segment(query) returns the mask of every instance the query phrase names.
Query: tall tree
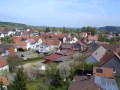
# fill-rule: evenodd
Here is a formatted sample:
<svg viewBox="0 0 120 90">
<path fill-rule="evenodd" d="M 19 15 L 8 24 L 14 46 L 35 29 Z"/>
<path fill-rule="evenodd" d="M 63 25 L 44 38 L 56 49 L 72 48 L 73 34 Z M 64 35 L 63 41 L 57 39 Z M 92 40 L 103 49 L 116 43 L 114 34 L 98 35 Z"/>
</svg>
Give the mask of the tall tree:
<svg viewBox="0 0 120 90">
<path fill-rule="evenodd" d="M 45 32 L 47 32 L 45 33 L 50 32 L 50 28 L 48 27 L 46 27 Z"/>
<path fill-rule="evenodd" d="M 14 71 L 15 67 L 22 64 L 23 59 L 17 56 L 8 56 L 7 60 L 9 64 L 9 69 L 12 73 Z"/>
<path fill-rule="evenodd" d="M 23 68 L 19 68 L 17 72 L 15 77 L 14 78 L 13 84 L 14 90 L 27 90 L 26 87 L 27 81 L 27 77 L 24 71 L 23 72 Z"/>
<path fill-rule="evenodd" d="M 81 28 L 81 31 L 84 32 L 89 32 L 93 35 L 97 34 L 96 33 L 96 28 L 94 27 L 88 27 L 90 26 Z"/>
</svg>

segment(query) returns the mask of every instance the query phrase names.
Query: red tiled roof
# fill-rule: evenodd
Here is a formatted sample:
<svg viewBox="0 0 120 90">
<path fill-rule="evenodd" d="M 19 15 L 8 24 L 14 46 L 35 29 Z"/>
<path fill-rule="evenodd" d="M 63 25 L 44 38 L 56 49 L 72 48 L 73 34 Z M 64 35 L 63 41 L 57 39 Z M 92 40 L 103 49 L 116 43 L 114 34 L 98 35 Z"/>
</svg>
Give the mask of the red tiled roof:
<svg viewBox="0 0 120 90">
<path fill-rule="evenodd" d="M 0 81 L 1 83 L 2 81 L 3 85 L 7 86 L 8 85 L 8 81 L 6 77 L 2 76 L 0 76 Z"/>
<path fill-rule="evenodd" d="M 32 38 L 26 39 L 29 41 L 27 42 L 33 43 L 37 42 Z"/>
<path fill-rule="evenodd" d="M 103 56 L 103 57 L 100 61 L 100 66 L 104 64 L 110 60 L 115 54 L 114 55 L 114 51 L 110 51 L 107 55 Z"/>
<path fill-rule="evenodd" d="M 29 38 L 29 35 L 25 35 L 25 34 L 20 37 L 27 39 Z"/>
<path fill-rule="evenodd" d="M 0 68 L 4 67 L 4 66 L 8 65 L 7 59 L 6 61 L 5 58 L 4 59 L 1 55 L 0 58 Z"/>
<path fill-rule="evenodd" d="M 50 56 L 46 56 L 45 59 L 52 60 L 50 61 L 56 60 L 56 59 L 61 57 L 61 55 L 55 54 L 51 54 Z"/>
<path fill-rule="evenodd" d="M 33 38 L 37 43 L 40 38 L 39 36 L 38 36 L 33 36 Z"/>
<path fill-rule="evenodd" d="M 89 35 L 88 38 L 88 40 L 98 40 L 98 37 L 96 36 Z"/>
<path fill-rule="evenodd" d="M 98 42 L 98 44 L 111 44 L 108 42 Z"/>
<path fill-rule="evenodd" d="M 19 42 L 23 39 L 20 37 L 14 37 L 13 40 L 14 43 Z"/>
<path fill-rule="evenodd" d="M 27 46 L 27 42 L 22 41 L 20 42 L 16 42 L 15 45 L 20 46 Z"/>
</svg>

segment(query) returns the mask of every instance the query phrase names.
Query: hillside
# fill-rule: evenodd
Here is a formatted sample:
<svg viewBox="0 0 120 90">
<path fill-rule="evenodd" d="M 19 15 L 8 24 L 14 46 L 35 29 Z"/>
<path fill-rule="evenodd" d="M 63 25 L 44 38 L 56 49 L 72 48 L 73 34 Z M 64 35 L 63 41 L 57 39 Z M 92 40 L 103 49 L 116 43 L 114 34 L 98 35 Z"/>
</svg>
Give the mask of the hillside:
<svg viewBox="0 0 120 90">
<path fill-rule="evenodd" d="M 27 29 L 28 25 L 19 23 L 7 22 L 0 22 L 0 26 L 10 30 L 14 28 L 25 29 Z"/>
<path fill-rule="evenodd" d="M 106 30 L 111 31 L 116 33 L 120 33 L 120 27 L 116 26 L 104 26 L 106 27 L 101 27 L 97 30 Z"/>
</svg>

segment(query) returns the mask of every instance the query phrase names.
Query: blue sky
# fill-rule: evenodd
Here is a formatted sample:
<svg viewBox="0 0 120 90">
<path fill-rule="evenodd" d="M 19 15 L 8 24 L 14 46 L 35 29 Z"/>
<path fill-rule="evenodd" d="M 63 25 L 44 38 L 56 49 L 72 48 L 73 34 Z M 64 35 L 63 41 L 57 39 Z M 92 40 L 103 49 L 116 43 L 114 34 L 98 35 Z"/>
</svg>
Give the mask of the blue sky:
<svg viewBox="0 0 120 90">
<path fill-rule="evenodd" d="M 1 0 L 0 3 L 1 3 L 0 8 L 0 21 L 14 22 L 23 23 L 31 25 L 42 26 L 51 26 L 64 27 L 62 26 L 69 27 L 74 27 L 91 26 L 95 26 L 95 27 L 112 25 L 113 26 L 120 26 L 120 0 Z"/>
</svg>

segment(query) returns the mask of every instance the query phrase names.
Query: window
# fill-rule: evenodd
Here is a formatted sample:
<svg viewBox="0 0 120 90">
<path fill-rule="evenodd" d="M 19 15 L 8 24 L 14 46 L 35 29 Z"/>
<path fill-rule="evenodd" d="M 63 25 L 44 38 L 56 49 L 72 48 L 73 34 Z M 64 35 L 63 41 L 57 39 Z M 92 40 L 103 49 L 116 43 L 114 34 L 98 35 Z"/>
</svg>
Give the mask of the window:
<svg viewBox="0 0 120 90">
<path fill-rule="evenodd" d="M 96 69 L 96 72 L 99 73 L 103 73 L 103 69 Z"/>
</svg>

